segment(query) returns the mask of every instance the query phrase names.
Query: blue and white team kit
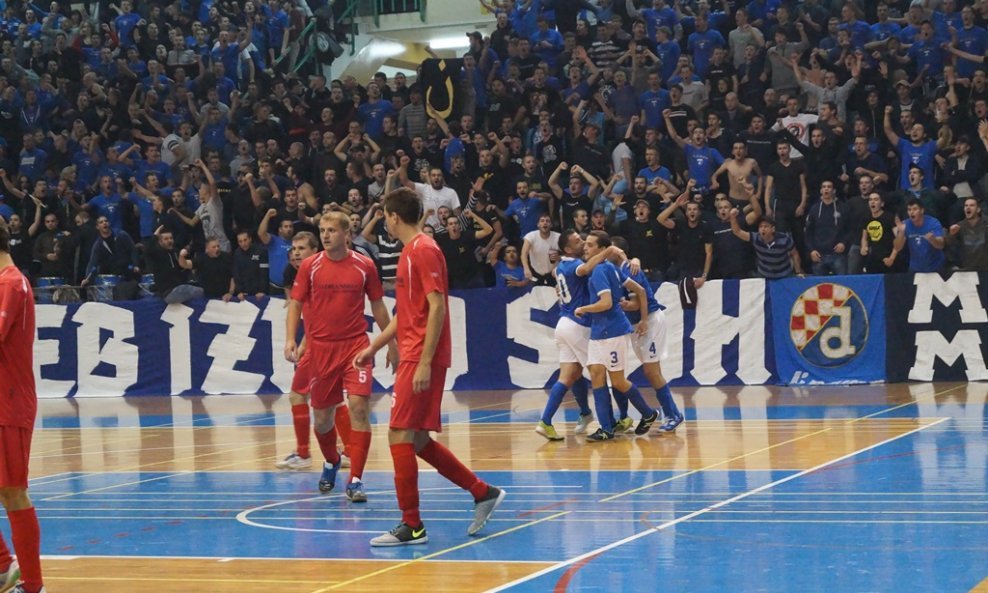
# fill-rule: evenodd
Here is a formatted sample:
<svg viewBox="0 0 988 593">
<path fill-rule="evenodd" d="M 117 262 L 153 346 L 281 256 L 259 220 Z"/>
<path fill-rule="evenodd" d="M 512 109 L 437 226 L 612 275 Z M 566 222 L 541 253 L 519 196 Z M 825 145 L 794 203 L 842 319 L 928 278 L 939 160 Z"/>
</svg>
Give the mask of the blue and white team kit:
<svg viewBox="0 0 988 593">
<path fill-rule="evenodd" d="M 588 277 L 578 275 L 577 270 L 584 262 L 576 258 L 563 257 L 555 270 L 560 303 L 560 318 L 555 330 L 555 339 L 559 353 L 559 363 L 578 363 L 583 367 L 596 364 L 603 365 L 610 371 L 624 370 L 629 334 L 633 333 L 632 324 L 639 321 L 640 313 L 636 311 L 624 313 L 619 305 L 619 297 L 628 294 L 623 285 L 630 279 L 642 285 L 646 293 L 648 316 L 648 330 L 644 336 L 632 336 L 631 343 L 636 355 L 643 364 L 661 361 L 666 355 L 666 335 L 664 313 L 643 273 L 630 275 L 630 265 L 627 261 L 619 268 L 607 261 L 597 265 Z M 614 306 L 607 312 L 593 314 L 580 318 L 575 315 L 576 309 L 592 303 L 591 294 L 598 296 L 605 291 L 611 291 Z"/>
<path fill-rule="evenodd" d="M 559 355 L 559 363 L 579 363 L 582 367 L 587 367 L 587 345 L 590 338 L 590 319 L 575 316 L 576 309 L 589 304 L 588 277 L 577 275 L 577 270 L 584 262 L 577 258 L 562 257 L 556 268 L 557 290 L 560 302 L 560 316 L 554 335 Z"/>
<path fill-rule="evenodd" d="M 664 308 L 656 299 L 651 285 L 643 272 L 639 270 L 637 274 L 631 274 L 630 262 L 624 262 L 619 269 L 623 277 L 634 281 L 643 287 L 646 296 L 648 321 L 647 330 L 644 335 L 636 335 L 631 337 L 631 343 L 637 357 L 642 364 L 660 362 L 667 357 L 667 341 Z M 627 311 L 627 315 L 631 324 L 638 324 L 641 315 L 641 311 Z"/>
</svg>

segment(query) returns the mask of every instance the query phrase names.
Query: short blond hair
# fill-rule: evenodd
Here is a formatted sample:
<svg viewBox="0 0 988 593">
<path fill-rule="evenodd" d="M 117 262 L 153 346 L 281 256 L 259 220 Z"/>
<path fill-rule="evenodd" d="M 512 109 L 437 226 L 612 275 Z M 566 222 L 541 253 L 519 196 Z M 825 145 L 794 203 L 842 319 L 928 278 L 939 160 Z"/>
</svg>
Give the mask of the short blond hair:
<svg viewBox="0 0 988 593">
<path fill-rule="evenodd" d="M 349 216 L 341 211 L 332 211 L 321 215 L 320 222 L 334 223 L 342 232 L 349 232 L 350 226 Z"/>
</svg>

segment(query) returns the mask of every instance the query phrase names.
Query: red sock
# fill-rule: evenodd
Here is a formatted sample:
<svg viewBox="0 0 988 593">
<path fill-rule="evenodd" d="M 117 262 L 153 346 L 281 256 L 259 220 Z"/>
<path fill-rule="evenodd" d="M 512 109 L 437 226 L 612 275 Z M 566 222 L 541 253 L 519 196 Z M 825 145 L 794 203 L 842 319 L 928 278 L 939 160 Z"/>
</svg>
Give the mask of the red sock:
<svg viewBox="0 0 988 593">
<path fill-rule="evenodd" d="M 292 410 L 293 422 L 297 445 L 296 451 L 300 457 L 306 458 L 310 458 L 310 420 L 309 405 L 303 404 L 292 405 L 291 410 Z"/>
<path fill-rule="evenodd" d="M 448 480 L 472 494 L 475 500 L 478 500 L 487 494 L 488 485 L 477 477 L 473 472 L 460 462 L 450 450 L 434 440 L 430 440 L 428 444 L 419 452 L 418 456 L 437 469 L 440 474 Z"/>
<path fill-rule="evenodd" d="M 414 528 L 422 525 L 419 511 L 418 466 L 413 444 L 407 443 L 390 445 L 395 472 L 394 480 L 399 507 L 401 509 L 403 522 Z"/>
<path fill-rule="evenodd" d="M 351 460 L 351 466 L 350 477 L 353 478 L 361 479 L 366 464 L 371 438 L 371 433 L 362 431 L 355 430 L 351 432 L 351 439 L 348 450 Z"/>
<path fill-rule="evenodd" d="M 337 440 L 337 432 L 335 427 L 326 433 L 320 433 L 316 431 L 316 438 L 325 460 L 334 465 L 340 461 L 339 453 L 336 446 Z"/>
<path fill-rule="evenodd" d="M 40 557 L 40 529 L 35 510 L 32 506 L 31 508 L 7 512 L 11 527 L 13 543 L 22 575 L 22 579 L 26 590 L 37 592 L 43 587 Z"/>
<path fill-rule="evenodd" d="M 0 536 L 0 573 L 7 572 L 13 560 L 9 550 L 1 534 Z"/>
<path fill-rule="evenodd" d="M 346 405 L 341 405 L 336 408 L 335 417 L 335 425 L 344 449 L 344 454 L 351 456 L 349 449 L 351 442 L 351 432 L 352 434 L 350 415 Z"/>
</svg>

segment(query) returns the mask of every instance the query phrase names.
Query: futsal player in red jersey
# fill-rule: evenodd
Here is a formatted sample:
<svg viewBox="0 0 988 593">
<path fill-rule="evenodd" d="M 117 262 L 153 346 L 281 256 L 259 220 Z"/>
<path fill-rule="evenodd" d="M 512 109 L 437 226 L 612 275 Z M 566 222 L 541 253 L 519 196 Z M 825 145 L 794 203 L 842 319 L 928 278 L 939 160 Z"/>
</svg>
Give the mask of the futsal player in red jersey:
<svg viewBox="0 0 988 593">
<path fill-rule="evenodd" d="M 285 356 L 290 361 L 299 363 L 295 373 L 308 378 L 308 389 L 314 414 L 313 422 L 319 447 L 325 458 L 318 489 L 323 493 L 333 491 L 341 461 L 336 445 L 335 409 L 344 402 L 344 390 L 348 397 L 352 429 L 349 450 L 351 461 L 351 475 L 346 488 L 347 498 L 354 502 L 366 502 L 362 479 L 370 442 L 369 405 L 372 383 L 372 359 L 359 366 L 352 365 L 353 358 L 368 346 L 367 325 L 364 315 L 364 298 L 369 298 L 374 319 L 383 331 L 389 326 L 390 316 L 383 300 L 384 292 L 373 261 L 347 248 L 350 220 L 339 211 L 322 215 L 319 224 L 320 238 L 325 251 L 309 257 L 300 265 L 292 290 L 286 322 Z M 306 310 L 306 346 L 302 359 L 298 359 L 297 330 L 302 308 Z M 394 364 L 394 347 L 389 345 L 389 364 Z"/>
<path fill-rule="evenodd" d="M 289 395 L 296 443 L 296 447 L 292 453 L 275 464 L 278 469 L 289 470 L 308 470 L 312 465 L 310 450 L 310 438 L 311 426 L 308 400 L 310 383 L 308 368 L 297 366 Z M 293 283 L 299 267 L 303 261 L 319 251 L 319 241 L 313 233 L 303 231 L 296 234 L 293 238 L 290 255 L 291 275 L 289 280 L 289 268 L 286 267 L 286 282 Z M 347 406 L 337 406 L 335 414 L 335 425 L 343 447 L 341 468 L 350 468 L 346 447 L 350 440 L 351 425 Z M 304 358 L 305 341 L 304 336 L 296 351 L 297 356 L 300 360 Z M 303 320 L 309 316 L 305 306 L 301 312 Z M 290 289 L 286 297 L 291 298 Z"/>
<path fill-rule="evenodd" d="M 422 203 L 412 190 L 401 188 L 385 195 L 383 203 L 388 231 L 404 245 L 398 264 L 396 287 L 396 313 L 387 329 L 353 359 L 354 368 L 361 368 L 371 360 L 376 352 L 397 336 L 400 360 L 394 387 L 389 440 L 395 471 L 394 479 L 402 520 L 394 529 L 371 540 L 371 546 L 396 546 L 427 543 L 428 539 L 419 511 L 418 468 L 416 455 L 437 469 L 440 474 L 472 495 L 475 501 L 474 517 L 467 531 L 470 536 L 480 531 L 505 496 L 505 491 L 484 482 L 458 460 L 452 452 L 430 437 L 429 431 L 441 432 L 441 404 L 446 373 L 451 364 L 450 320 L 448 310 L 448 278 L 444 256 L 432 238 L 422 233 L 418 225 Z"/>
<path fill-rule="evenodd" d="M 0 538 L 0 592 L 37 593 L 44 591 L 40 559 L 40 529 L 35 510 L 27 493 L 30 450 L 37 409 L 37 399 L 33 366 L 33 347 L 35 336 L 35 315 L 33 295 L 29 282 L 14 264 L 10 254 L 10 233 L 4 221 L 0 219 L 0 497 L 7 512 L 17 559 L 13 559 L 5 542 Z"/>
</svg>

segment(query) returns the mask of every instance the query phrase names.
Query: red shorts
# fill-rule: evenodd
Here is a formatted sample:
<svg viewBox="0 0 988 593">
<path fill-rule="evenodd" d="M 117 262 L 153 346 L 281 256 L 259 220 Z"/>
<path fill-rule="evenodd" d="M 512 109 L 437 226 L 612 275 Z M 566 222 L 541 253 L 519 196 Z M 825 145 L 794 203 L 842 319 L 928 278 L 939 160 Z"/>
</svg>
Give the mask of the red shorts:
<svg viewBox="0 0 988 593">
<path fill-rule="evenodd" d="M 393 400 L 389 428 L 400 429 L 425 430 L 441 432 L 441 407 L 447 368 L 439 366 L 432 366 L 430 387 L 421 393 L 413 393 L 413 379 L 418 362 L 403 362 L 399 363 L 393 390 Z"/>
<path fill-rule="evenodd" d="M 352 364 L 355 357 L 370 344 L 366 334 L 350 340 L 319 342 L 310 342 L 302 358 L 297 365 L 291 388 L 296 393 L 311 396 L 310 404 L 315 409 L 325 409 L 343 403 L 344 394 L 370 397 L 373 381 L 372 371 L 373 365 L 369 363 L 360 369 L 355 369 Z"/>
<path fill-rule="evenodd" d="M 33 429 L 11 426 L 0 426 L 0 488 L 28 488 L 29 461 Z"/>
</svg>

